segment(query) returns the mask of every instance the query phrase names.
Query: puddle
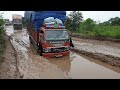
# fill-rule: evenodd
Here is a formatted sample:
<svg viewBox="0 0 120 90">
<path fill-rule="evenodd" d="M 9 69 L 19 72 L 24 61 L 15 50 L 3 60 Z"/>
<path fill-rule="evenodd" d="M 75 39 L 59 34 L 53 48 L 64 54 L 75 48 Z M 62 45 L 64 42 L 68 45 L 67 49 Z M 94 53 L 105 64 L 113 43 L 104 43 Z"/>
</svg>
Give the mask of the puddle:
<svg viewBox="0 0 120 90">
<path fill-rule="evenodd" d="M 57 65 L 60 68 L 70 77 L 73 79 L 120 79 L 120 73 L 118 73 L 110 69 L 96 63 L 92 62 L 85 58 L 75 53 L 71 52 L 69 57 L 61 58 L 59 58 L 49 59 L 49 63 L 50 62 Z"/>
</svg>

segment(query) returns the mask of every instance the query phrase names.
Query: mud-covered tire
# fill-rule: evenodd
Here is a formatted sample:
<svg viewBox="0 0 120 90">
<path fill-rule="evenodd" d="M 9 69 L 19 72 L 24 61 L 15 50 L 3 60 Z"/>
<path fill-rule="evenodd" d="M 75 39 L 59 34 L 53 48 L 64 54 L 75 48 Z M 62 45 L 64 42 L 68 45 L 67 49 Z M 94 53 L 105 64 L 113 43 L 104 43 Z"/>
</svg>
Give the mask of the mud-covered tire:
<svg viewBox="0 0 120 90">
<path fill-rule="evenodd" d="M 42 56 L 43 50 L 42 52 L 43 49 L 41 45 L 38 45 L 37 53 L 41 56 Z"/>
<path fill-rule="evenodd" d="M 42 51 L 38 49 L 37 52 L 41 57 L 42 55 Z"/>
</svg>

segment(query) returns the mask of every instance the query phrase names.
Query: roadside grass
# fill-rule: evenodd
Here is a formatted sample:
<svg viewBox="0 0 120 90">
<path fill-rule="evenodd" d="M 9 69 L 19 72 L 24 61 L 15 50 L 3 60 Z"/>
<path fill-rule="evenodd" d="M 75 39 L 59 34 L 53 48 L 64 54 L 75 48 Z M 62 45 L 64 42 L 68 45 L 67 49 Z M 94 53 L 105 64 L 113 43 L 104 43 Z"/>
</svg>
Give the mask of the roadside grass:
<svg viewBox="0 0 120 90">
<path fill-rule="evenodd" d="M 96 36 L 107 37 L 111 38 L 120 39 L 120 26 L 96 26 L 96 30 L 94 30 L 95 34 L 94 35 Z"/>
<path fill-rule="evenodd" d="M 79 34 L 80 36 L 89 37 L 102 37 L 109 38 L 120 39 L 120 26 L 100 26 L 96 25 L 93 29 L 93 30 L 88 31 L 84 30 L 82 30 L 79 28 L 75 33 L 74 31 L 74 35 L 75 35 Z"/>
</svg>

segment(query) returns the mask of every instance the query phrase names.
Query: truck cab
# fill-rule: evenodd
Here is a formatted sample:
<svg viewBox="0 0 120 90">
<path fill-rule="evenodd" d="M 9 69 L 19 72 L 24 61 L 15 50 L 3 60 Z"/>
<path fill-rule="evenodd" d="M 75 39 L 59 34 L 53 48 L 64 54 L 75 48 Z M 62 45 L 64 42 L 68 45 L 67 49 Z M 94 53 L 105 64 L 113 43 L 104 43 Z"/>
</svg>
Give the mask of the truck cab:
<svg viewBox="0 0 120 90">
<path fill-rule="evenodd" d="M 20 29 L 21 31 L 22 27 L 22 19 L 13 19 L 13 25 L 14 29 Z"/>
<path fill-rule="evenodd" d="M 60 25 L 58 27 L 54 27 L 58 25 L 57 24 L 53 24 L 55 25 L 51 25 L 51 28 L 50 25 L 44 25 L 44 26 L 40 28 L 39 36 L 38 45 L 38 50 L 40 54 L 41 55 L 45 57 L 59 57 L 69 55 L 70 51 L 69 52 L 70 42 L 70 37 L 68 32 L 67 29 L 63 28 L 64 27 L 59 27 Z"/>
<path fill-rule="evenodd" d="M 22 16 L 17 14 L 13 14 L 12 17 L 12 22 L 14 30 L 18 30 L 18 29 L 22 30 Z"/>
</svg>

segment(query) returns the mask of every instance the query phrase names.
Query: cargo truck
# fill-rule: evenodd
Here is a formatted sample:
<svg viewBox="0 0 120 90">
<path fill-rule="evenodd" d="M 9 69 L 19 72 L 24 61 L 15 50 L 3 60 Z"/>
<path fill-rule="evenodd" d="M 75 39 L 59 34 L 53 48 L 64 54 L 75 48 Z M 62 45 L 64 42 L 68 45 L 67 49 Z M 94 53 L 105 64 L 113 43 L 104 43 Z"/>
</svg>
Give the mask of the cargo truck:
<svg viewBox="0 0 120 90">
<path fill-rule="evenodd" d="M 20 29 L 21 31 L 22 27 L 22 16 L 17 14 L 13 14 L 12 16 L 12 20 L 13 28 L 16 30 Z"/>
<path fill-rule="evenodd" d="M 8 19 L 4 19 L 5 25 L 5 26 L 9 26 L 10 24 L 10 20 Z"/>
<path fill-rule="evenodd" d="M 39 56 L 43 56 L 47 58 L 54 57 L 60 57 L 64 56 L 69 55 L 70 51 L 69 49 L 70 45 L 70 37 L 68 32 L 67 29 L 65 29 L 64 23 L 55 22 L 53 19 L 53 21 L 48 20 L 48 23 L 46 18 L 51 17 L 56 18 L 58 19 L 55 19 L 64 22 L 65 20 L 66 12 L 58 11 L 42 11 L 38 12 L 34 11 L 27 11 L 24 16 L 25 16 L 26 21 L 28 21 L 27 24 L 27 28 L 29 35 L 30 42 L 34 45 L 37 50 L 37 52 L 41 55 Z M 45 20 L 46 19 L 46 22 L 44 22 Z M 29 16 L 31 17 L 28 17 Z"/>
</svg>

